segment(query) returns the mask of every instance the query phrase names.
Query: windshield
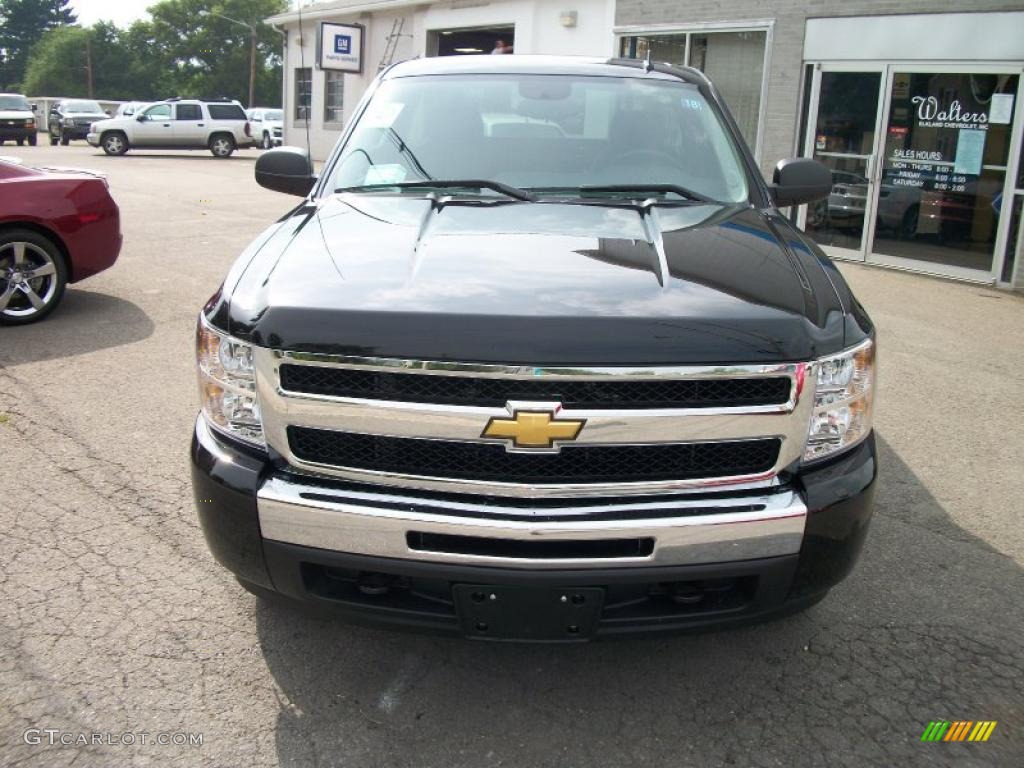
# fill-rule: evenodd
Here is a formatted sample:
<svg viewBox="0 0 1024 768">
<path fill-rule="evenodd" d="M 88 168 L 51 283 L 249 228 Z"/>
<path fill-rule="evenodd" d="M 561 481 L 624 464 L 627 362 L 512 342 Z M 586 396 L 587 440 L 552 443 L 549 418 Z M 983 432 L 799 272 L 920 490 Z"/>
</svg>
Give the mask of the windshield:
<svg viewBox="0 0 1024 768">
<path fill-rule="evenodd" d="M 0 109 L 25 110 L 31 110 L 28 100 L 23 96 L 15 95 L 0 95 Z"/>
<path fill-rule="evenodd" d="M 271 121 L 280 121 L 283 119 L 282 114 L 282 110 L 267 110 L 264 114 L 264 119 Z"/>
<path fill-rule="evenodd" d="M 64 112 L 81 113 L 103 113 L 102 107 L 95 101 L 72 101 L 64 103 Z"/>
<path fill-rule="evenodd" d="M 571 194 L 582 187 L 601 188 L 609 197 L 628 194 L 630 188 L 674 188 L 693 192 L 689 196 L 733 203 L 745 201 L 749 193 L 738 151 L 716 112 L 693 84 L 632 78 L 547 75 L 480 75 L 400 77 L 382 83 L 347 141 L 330 177 L 331 189 L 437 180 L 483 179 L 524 190 Z"/>
</svg>

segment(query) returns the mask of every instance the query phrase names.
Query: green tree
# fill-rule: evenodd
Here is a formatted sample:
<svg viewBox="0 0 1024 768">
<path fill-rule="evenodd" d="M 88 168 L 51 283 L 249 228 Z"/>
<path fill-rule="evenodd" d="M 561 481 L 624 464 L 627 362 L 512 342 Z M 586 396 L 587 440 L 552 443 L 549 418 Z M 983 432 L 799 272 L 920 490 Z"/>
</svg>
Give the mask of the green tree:
<svg viewBox="0 0 1024 768">
<path fill-rule="evenodd" d="M 99 22 L 90 28 L 71 26 L 58 27 L 46 33 L 31 51 L 24 80 L 24 90 L 35 95 L 84 97 L 89 95 L 89 66 L 92 72 L 92 94 L 95 98 L 117 100 L 148 100 L 158 98 L 154 94 L 165 94 L 170 86 L 168 74 L 152 51 L 152 34 L 147 24 L 140 22 L 123 31 L 109 22 Z"/>
<path fill-rule="evenodd" d="M 63 26 L 47 31 L 33 48 L 28 58 L 23 84 L 25 92 L 34 95 L 71 96 L 85 96 L 87 91 L 86 54 L 86 42 L 91 30 L 75 26 Z"/>
<path fill-rule="evenodd" d="M 76 17 L 68 0 L 0 0 L 0 90 L 14 90 L 20 88 L 25 72 L 30 50 L 49 29 L 75 23 Z"/>
<path fill-rule="evenodd" d="M 255 102 L 262 106 L 279 106 L 281 97 L 282 37 L 261 20 L 287 9 L 287 0 L 164 0 L 148 8 L 152 18 L 153 41 L 165 66 L 173 75 L 171 79 L 177 95 L 202 97 L 227 96 L 246 104 L 248 97 L 251 36 L 250 26 L 255 28 L 257 35 L 256 77 Z"/>
</svg>

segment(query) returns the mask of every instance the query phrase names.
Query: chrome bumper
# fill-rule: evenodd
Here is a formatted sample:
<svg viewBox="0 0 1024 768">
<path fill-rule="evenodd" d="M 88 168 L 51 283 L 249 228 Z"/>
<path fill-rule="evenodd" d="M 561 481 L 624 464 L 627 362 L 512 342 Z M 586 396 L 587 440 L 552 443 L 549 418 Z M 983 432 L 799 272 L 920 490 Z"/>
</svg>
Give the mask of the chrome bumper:
<svg viewBox="0 0 1024 768">
<path fill-rule="evenodd" d="M 796 554 L 800 549 L 808 510 L 797 492 L 775 488 L 723 498 L 630 501 L 560 508 L 498 507 L 494 505 L 444 501 L 392 494 L 337 492 L 321 487 L 304 485 L 278 476 L 270 476 L 258 492 L 257 504 L 260 528 L 265 539 L 330 551 L 410 560 L 541 569 L 655 566 L 718 563 Z M 646 537 L 654 540 L 653 552 L 646 556 L 608 557 L 527 558 L 431 551 L 411 547 L 409 533 L 449 535 L 520 541 L 567 542 Z"/>
</svg>

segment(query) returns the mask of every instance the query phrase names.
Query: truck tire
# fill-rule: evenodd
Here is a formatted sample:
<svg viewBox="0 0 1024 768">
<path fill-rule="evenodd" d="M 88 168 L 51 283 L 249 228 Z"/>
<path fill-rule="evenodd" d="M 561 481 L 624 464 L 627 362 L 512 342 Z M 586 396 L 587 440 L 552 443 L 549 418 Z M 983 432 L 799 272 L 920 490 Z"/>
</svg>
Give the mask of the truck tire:
<svg viewBox="0 0 1024 768">
<path fill-rule="evenodd" d="M 271 137 L 269 132 L 264 131 L 262 137 L 261 147 L 264 149 L 268 149 L 272 148 L 273 144 Z"/>
<path fill-rule="evenodd" d="M 128 143 L 127 138 L 123 132 L 119 131 L 110 131 L 101 136 L 100 144 L 106 154 L 112 156 L 119 156 L 124 154 L 128 149 Z"/>
<path fill-rule="evenodd" d="M 914 204 L 905 212 L 901 220 L 898 230 L 898 239 L 905 240 L 909 240 L 914 238 L 917 232 L 918 224 L 919 206 Z"/>
<path fill-rule="evenodd" d="M 49 136 L 50 145 L 55 147 L 58 143 L 58 137 L 52 134 L 48 134 Z"/>
<path fill-rule="evenodd" d="M 63 146 L 68 146 L 70 142 L 70 138 L 61 130 L 60 137 L 60 144 Z"/>
<path fill-rule="evenodd" d="M 37 146 L 37 134 L 33 132 L 28 138 L 28 144 L 31 146 Z"/>
<path fill-rule="evenodd" d="M 60 248 L 50 239 L 34 231 L 19 229 L 0 230 L 0 325 L 20 325 L 38 321 L 50 314 L 62 299 L 67 282 L 67 266 Z M 38 276 L 25 278 L 26 271 Z"/>
<path fill-rule="evenodd" d="M 218 158 L 228 158 L 235 150 L 236 146 L 233 137 L 228 134 L 222 133 L 212 135 L 209 141 L 208 147 L 213 155 Z"/>
</svg>

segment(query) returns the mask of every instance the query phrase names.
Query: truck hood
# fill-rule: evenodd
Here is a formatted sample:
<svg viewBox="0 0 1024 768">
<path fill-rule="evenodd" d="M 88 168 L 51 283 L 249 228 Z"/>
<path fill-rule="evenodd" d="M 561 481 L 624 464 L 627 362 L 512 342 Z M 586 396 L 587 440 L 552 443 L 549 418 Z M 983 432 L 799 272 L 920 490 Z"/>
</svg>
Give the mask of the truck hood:
<svg viewBox="0 0 1024 768">
<path fill-rule="evenodd" d="M 128 127 L 135 119 L 134 115 L 126 117 L 104 117 L 96 121 L 91 124 L 91 132 L 97 133 L 103 130 L 114 128 L 119 128 L 123 129 Z"/>
<path fill-rule="evenodd" d="M 644 207 L 631 205 L 468 201 L 441 204 L 415 197 L 342 194 L 300 206 L 257 241 L 239 261 L 207 309 L 211 321 L 240 338 L 274 348 L 349 355 L 547 365 L 598 365 L 755 363 L 805 360 L 840 349 L 844 342 L 844 308 L 815 251 L 779 215 L 745 207 L 695 204 Z"/>
<path fill-rule="evenodd" d="M 0 109 L 0 120 L 20 120 L 35 119 L 35 113 L 29 110 Z"/>
</svg>

